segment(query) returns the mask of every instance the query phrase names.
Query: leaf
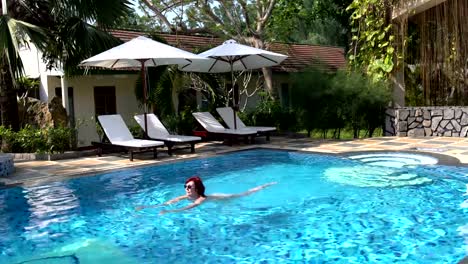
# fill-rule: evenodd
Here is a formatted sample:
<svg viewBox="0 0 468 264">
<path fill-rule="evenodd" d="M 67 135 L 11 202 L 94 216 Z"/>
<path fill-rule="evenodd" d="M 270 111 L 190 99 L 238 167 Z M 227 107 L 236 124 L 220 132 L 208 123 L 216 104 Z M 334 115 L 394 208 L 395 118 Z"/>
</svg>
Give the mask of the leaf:
<svg viewBox="0 0 468 264">
<path fill-rule="evenodd" d="M 387 48 L 387 53 L 389 54 L 393 54 L 394 52 L 394 47 L 391 46 Z"/>
<path fill-rule="evenodd" d="M 378 40 L 381 40 L 385 38 L 386 33 L 384 32 L 383 32 L 378 36 Z"/>
</svg>

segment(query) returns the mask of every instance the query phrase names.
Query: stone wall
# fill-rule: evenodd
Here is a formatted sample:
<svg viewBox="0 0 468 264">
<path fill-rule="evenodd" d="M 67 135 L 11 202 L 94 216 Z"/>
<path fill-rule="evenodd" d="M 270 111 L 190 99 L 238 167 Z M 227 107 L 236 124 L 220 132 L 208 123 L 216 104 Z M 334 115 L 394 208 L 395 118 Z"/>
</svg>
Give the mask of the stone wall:
<svg viewBox="0 0 468 264">
<path fill-rule="evenodd" d="M 0 177 L 7 177 L 14 173 L 15 170 L 14 163 L 13 155 L 7 154 L 0 154 Z"/>
<path fill-rule="evenodd" d="M 387 109 L 386 114 L 385 131 L 384 135 L 390 135 L 416 137 L 443 136 L 452 137 L 467 137 L 468 127 L 468 107 L 402 107 L 404 108 L 391 109 Z"/>
</svg>

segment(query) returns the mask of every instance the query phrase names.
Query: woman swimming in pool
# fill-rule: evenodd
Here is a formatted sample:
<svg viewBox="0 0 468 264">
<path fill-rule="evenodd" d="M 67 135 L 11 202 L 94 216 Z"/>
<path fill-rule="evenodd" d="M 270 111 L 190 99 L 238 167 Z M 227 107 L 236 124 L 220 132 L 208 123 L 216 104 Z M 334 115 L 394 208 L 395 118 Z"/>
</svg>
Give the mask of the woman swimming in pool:
<svg viewBox="0 0 468 264">
<path fill-rule="evenodd" d="M 136 210 L 140 210 L 146 208 L 152 208 L 172 204 L 186 199 L 194 201 L 193 203 L 185 207 L 177 209 L 169 210 L 162 210 L 159 214 L 163 214 L 171 212 L 178 212 L 194 208 L 202 203 L 206 200 L 217 200 L 226 199 L 244 196 L 251 194 L 272 185 L 276 184 L 278 182 L 273 182 L 269 183 L 250 189 L 245 192 L 237 194 L 221 194 L 205 195 L 205 187 L 200 177 L 195 176 L 186 180 L 184 187 L 187 194 L 174 198 L 162 204 L 158 205 L 145 207 L 143 206 L 137 207 Z"/>
</svg>

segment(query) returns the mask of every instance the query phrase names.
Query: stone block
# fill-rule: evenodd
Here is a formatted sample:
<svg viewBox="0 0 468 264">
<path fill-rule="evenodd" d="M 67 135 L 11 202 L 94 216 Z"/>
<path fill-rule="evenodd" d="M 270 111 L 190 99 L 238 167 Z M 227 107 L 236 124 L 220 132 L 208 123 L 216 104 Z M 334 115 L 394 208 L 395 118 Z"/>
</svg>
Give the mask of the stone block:
<svg viewBox="0 0 468 264">
<path fill-rule="evenodd" d="M 463 113 L 460 121 L 460 125 L 464 126 L 467 125 L 468 125 L 468 115 L 467 113 Z"/>
<path fill-rule="evenodd" d="M 448 130 L 453 130 L 454 128 L 454 126 L 450 123 L 448 123 L 445 128 Z"/>
<path fill-rule="evenodd" d="M 431 125 L 431 120 L 424 120 L 422 124 L 423 124 L 424 127 L 430 127 Z"/>
<path fill-rule="evenodd" d="M 445 131 L 443 135 L 443 136 L 450 137 L 452 136 L 452 131 Z"/>
<path fill-rule="evenodd" d="M 449 122 L 449 120 L 442 120 L 439 125 L 439 127 L 445 128 Z"/>
<path fill-rule="evenodd" d="M 455 113 L 454 109 L 446 109 L 442 112 L 444 113 L 443 115 L 444 119 L 453 119 L 455 117 Z"/>
<path fill-rule="evenodd" d="M 406 121 L 410 113 L 410 111 L 408 110 L 399 110 L 398 114 L 399 113 L 398 117 L 399 115 L 398 119 L 401 121 Z"/>
<path fill-rule="evenodd" d="M 443 114 L 443 113 L 442 109 L 435 109 L 431 111 L 431 113 L 433 117 L 436 116 L 442 116 Z"/>
<path fill-rule="evenodd" d="M 424 119 L 421 117 L 417 117 L 416 120 L 416 122 L 421 123 Z"/>
<path fill-rule="evenodd" d="M 415 116 L 418 117 L 422 117 L 423 116 L 423 112 L 422 109 L 416 109 L 415 112 Z"/>
<path fill-rule="evenodd" d="M 460 132 L 461 130 L 461 125 L 455 120 L 451 120 L 451 124 L 452 124 L 455 130 L 455 131 Z"/>
<path fill-rule="evenodd" d="M 410 117 L 412 116 L 408 117 L 407 121 L 410 126 L 416 119 L 415 117 Z"/>
<path fill-rule="evenodd" d="M 434 132 L 435 131 L 439 125 L 440 121 L 441 123 L 442 117 L 440 116 L 436 116 L 438 117 L 433 117 L 432 119 L 432 123 L 431 128 Z"/>
<path fill-rule="evenodd" d="M 408 129 L 412 129 L 417 127 L 421 124 L 418 122 L 415 122 L 411 123 L 408 127 Z"/>
<path fill-rule="evenodd" d="M 407 136 L 407 132 L 400 132 L 399 131 L 398 136 L 402 137 L 406 137 Z"/>
<path fill-rule="evenodd" d="M 462 110 L 460 109 L 455 109 L 455 119 L 457 119 L 461 118 L 462 114 Z"/>
<path fill-rule="evenodd" d="M 408 131 L 408 136 L 411 137 L 424 137 L 425 133 L 424 129 L 420 128 L 414 128 L 416 129 L 412 129 Z"/>
<path fill-rule="evenodd" d="M 423 118 L 427 120 L 429 120 L 431 118 L 431 114 L 429 110 L 424 110 L 423 113 Z"/>
<path fill-rule="evenodd" d="M 424 128 L 425 134 L 425 136 L 432 136 L 433 132 L 430 128 Z"/>
<path fill-rule="evenodd" d="M 459 137 L 460 133 L 454 132 L 452 133 L 452 137 Z"/>
<path fill-rule="evenodd" d="M 408 130 L 408 126 L 406 121 L 402 121 L 398 123 L 398 131 L 401 132 L 406 132 Z"/>
<path fill-rule="evenodd" d="M 464 126 L 464 128 L 463 126 L 460 133 L 460 137 L 466 137 L 467 135 L 468 130 L 468 126 Z"/>
</svg>

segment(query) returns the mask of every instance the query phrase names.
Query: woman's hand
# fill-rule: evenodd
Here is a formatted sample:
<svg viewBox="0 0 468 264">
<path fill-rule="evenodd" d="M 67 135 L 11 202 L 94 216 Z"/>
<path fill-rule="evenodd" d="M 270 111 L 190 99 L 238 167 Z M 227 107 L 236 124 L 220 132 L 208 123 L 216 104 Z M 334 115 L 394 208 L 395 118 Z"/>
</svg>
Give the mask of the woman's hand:
<svg viewBox="0 0 468 264">
<path fill-rule="evenodd" d="M 277 182 L 269 182 L 271 183 L 264 184 L 260 186 L 250 189 L 249 192 L 255 192 L 265 188 L 269 186 L 277 184 Z"/>
</svg>

